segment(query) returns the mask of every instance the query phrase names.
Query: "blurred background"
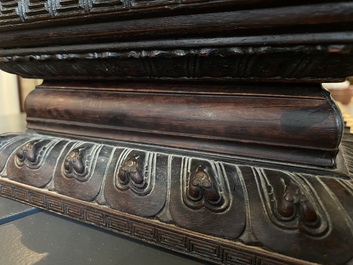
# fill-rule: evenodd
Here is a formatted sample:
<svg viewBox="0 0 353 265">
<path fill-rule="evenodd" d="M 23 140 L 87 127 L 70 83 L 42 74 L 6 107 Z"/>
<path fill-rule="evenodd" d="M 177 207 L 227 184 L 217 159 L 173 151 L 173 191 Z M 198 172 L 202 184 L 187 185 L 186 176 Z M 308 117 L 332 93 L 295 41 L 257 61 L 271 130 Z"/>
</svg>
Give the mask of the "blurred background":
<svg viewBox="0 0 353 265">
<path fill-rule="evenodd" d="M 9 115 L 18 114 L 24 111 L 24 101 L 29 92 L 42 82 L 42 80 L 36 79 L 25 79 L 12 74 L 10 74 L 0 70 L 0 115 Z"/>
</svg>

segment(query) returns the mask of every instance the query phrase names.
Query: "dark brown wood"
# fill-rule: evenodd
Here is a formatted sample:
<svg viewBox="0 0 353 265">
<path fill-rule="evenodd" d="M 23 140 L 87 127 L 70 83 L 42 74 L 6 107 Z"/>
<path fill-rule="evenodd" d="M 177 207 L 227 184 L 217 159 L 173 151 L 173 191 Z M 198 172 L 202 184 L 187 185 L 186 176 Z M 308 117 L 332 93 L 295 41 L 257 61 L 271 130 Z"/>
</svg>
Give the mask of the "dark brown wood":
<svg viewBox="0 0 353 265">
<path fill-rule="evenodd" d="M 212 160 L 210 155 L 206 159 L 199 154 L 173 150 L 172 153 L 155 151 L 153 147 L 112 145 L 32 134 L 18 135 L 7 135 L 1 137 L 0 182 L 0 195 L 19 200 L 63 215 L 153 243 L 214 262 L 232 264 L 232 259 L 239 260 L 234 264 L 252 264 L 254 258 L 260 262 L 265 252 L 262 247 L 287 256 L 273 255 L 269 264 L 303 264 L 298 260 L 294 260 L 289 257 L 325 264 L 344 264 L 352 258 L 351 205 L 352 179 L 332 175 L 331 170 L 317 175 L 295 169 L 284 169 L 277 165 L 269 164 L 261 166 L 230 162 L 225 159 Z M 340 150 L 349 158 L 352 152 L 352 135 L 346 133 Z M 353 172 L 352 165 L 349 161 L 348 171 Z M 163 241 L 175 242 L 169 245 Z M 196 241 L 197 247 L 190 246 Z"/>
<path fill-rule="evenodd" d="M 106 83 L 100 83 L 100 88 L 95 91 L 89 90 L 91 83 L 74 83 L 57 85 L 44 83 L 28 96 L 26 106 L 28 128 L 40 131 L 49 131 L 66 134 L 97 137 L 134 142 L 208 151 L 219 153 L 318 166 L 334 167 L 343 125 L 339 111 L 335 106 L 328 93 L 322 90 L 319 85 L 296 84 L 290 87 L 297 92 L 293 94 L 282 93 L 288 88 L 280 84 L 224 85 L 213 86 L 200 84 L 169 84 L 164 86 L 156 84 L 129 84 L 110 86 Z"/>
<path fill-rule="evenodd" d="M 349 128 L 352 119 L 344 112 L 344 121 L 340 110 L 320 83 L 342 80 L 353 74 L 353 1 L 205 0 L 108 1 L 104 0 L 71 1 L 59 0 L 0 0 L 0 69 L 26 77 L 45 79 L 28 97 L 25 105 L 29 132 L 22 134 L 7 134 L 0 136 L 0 194 L 71 218 L 214 263 L 223 264 L 349 264 L 353 262 L 353 139 Z"/>
</svg>

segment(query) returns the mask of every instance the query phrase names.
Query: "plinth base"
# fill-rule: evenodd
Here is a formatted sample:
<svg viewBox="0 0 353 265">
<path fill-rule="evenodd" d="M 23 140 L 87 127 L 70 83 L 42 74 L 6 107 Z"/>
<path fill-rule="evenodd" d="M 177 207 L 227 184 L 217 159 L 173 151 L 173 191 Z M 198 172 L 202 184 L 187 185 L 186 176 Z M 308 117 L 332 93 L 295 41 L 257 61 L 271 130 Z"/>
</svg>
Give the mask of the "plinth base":
<svg viewBox="0 0 353 265">
<path fill-rule="evenodd" d="M 352 147 L 353 138 L 346 129 L 340 148 L 340 155 L 348 166 L 346 174 L 341 170 L 297 166 L 271 162 L 242 159 L 225 155 L 215 155 L 210 153 L 115 142 L 62 138 L 39 134 L 3 135 L 0 141 L 0 195 L 14 199 L 62 215 L 91 224 L 156 245 L 215 263 L 234 264 L 304 264 L 312 262 L 327 264 L 345 264 L 353 257 L 353 216 Z"/>
</svg>

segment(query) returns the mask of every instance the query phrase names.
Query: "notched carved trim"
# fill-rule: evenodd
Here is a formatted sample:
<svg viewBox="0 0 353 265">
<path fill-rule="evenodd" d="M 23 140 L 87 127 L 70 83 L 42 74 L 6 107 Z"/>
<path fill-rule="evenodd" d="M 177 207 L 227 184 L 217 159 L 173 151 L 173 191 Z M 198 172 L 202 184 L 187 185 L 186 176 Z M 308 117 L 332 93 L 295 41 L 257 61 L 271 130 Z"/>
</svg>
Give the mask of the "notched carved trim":
<svg viewBox="0 0 353 265">
<path fill-rule="evenodd" d="M 265 46 L 257 47 L 245 47 L 239 46 L 220 48 L 210 47 L 206 47 L 195 49 L 179 49 L 163 50 L 153 49 L 149 50 L 111 51 L 76 53 L 57 53 L 39 54 L 7 55 L 0 56 L 0 63 L 15 62 L 50 61 L 64 61 L 78 59 L 84 60 L 107 59 L 134 59 L 157 58 L 178 58 L 185 57 L 189 58 L 195 56 L 202 57 L 207 57 L 211 56 L 223 58 L 229 56 L 261 55 L 264 54 L 277 53 L 284 54 L 290 52 L 299 52 L 306 53 L 310 52 L 331 53 L 335 47 L 335 54 L 347 54 L 351 53 L 353 46 L 348 44 L 339 46 L 327 45 L 306 46 L 282 47 Z"/>
<path fill-rule="evenodd" d="M 17 24 L 35 21 L 47 20 L 51 18 L 68 17 L 80 17 L 89 15 L 91 13 L 104 12 L 102 13 L 120 12 L 118 13 L 129 12 L 133 9 L 142 9 L 160 6 L 162 5 L 173 6 L 177 4 L 181 5 L 179 1 L 173 0 L 151 1 L 119 0 L 78 0 L 74 1 L 54 0 L 16 0 L 8 1 L 2 0 L 0 3 L 0 24 L 10 23 Z M 191 5 L 187 3 L 183 3 L 183 5 Z"/>
<path fill-rule="evenodd" d="M 159 79 L 173 80 L 196 79 L 205 80 L 209 79 L 220 80 L 230 80 L 234 79 L 245 80 L 277 80 L 281 78 L 285 80 L 289 79 L 312 80 L 325 80 L 343 78 L 351 74 L 353 70 L 348 63 L 352 58 L 353 46 L 348 44 L 335 48 L 334 54 L 332 45 L 301 46 L 283 47 L 264 46 L 255 48 L 243 46 L 218 48 L 210 47 L 191 49 L 171 49 L 159 50 L 152 46 L 151 49 L 123 51 L 118 49 L 80 53 L 62 53 L 55 51 L 34 54 L 29 49 L 16 54 L 15 50 L 1 52 L 0 61 L 0 68 L 6 71 L 27 77 L 48 78 L 59 78 L 64 77 L 68 79 L 72 78 L 95 79 Z M 347 65 L 338 73 L 330 71 L 333 62 L 339 60 Z M 95 60 L 95 68 L 90 67 L 86 60 Z M 262 71 L 267 68 L 276 69 L 274 72 Z M 293 67 L 282 67 L 290 62 Z M 321 67 L 321 71 L 316 71 L 317 64 Z M 307 58 L 307 53 L 313 54 L 312 58 Z M 209 68 L 203 66 L 206 65 L 213 65 Z"/>
</svg>

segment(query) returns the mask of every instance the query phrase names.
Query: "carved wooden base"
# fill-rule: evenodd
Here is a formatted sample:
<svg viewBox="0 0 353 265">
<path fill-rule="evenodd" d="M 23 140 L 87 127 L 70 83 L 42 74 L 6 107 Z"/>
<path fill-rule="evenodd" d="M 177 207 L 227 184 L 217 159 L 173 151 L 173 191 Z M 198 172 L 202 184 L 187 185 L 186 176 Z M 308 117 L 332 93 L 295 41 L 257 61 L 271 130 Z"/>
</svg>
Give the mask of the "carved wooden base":
<svg viewBox="0 0 353 265">
<path fill-rule="evenodd" d="M 347 131 L 340 146 L 340 153 L 348 166 L 345 173 L 341 170 L 306 167 L 283 166 L 279 164 L 237 159 L 230 156 L 144 145 L 62 138 L 45 135 L 28 133 L 20 135 L 8 134 L 0 136 L 0 195 L 11 198 L 87 223 L 179 252 L 212 262 L 228 264 L 305 264 L 311 262 L 326 264 L 346 264 L 353 256 L 353 183 L 351 179 L 353 171 L 353 138 Z"/>
<path fill-rule="evenodd" d="M 126 0 L 122 1 L 0 0 L 0 69 L 26 77 L 45 79 L 44 83 L 30 94 L 26 102 L 28 128 L 41 134 L 3 135 L 0 144 L 0 194 L 89 223 L 216 263 L 241 264 L 302 264 L 312 262 L 327 264 L 346 264 L 353 256 L 353 158 L 352 137 L 349 133 L 343 134 L 344 124 L 341 114 L 327 91 L 321 89 L 320 82 L 342 81 L 353 74 L 353 1 L 201 0 Z"/>
</svg>

